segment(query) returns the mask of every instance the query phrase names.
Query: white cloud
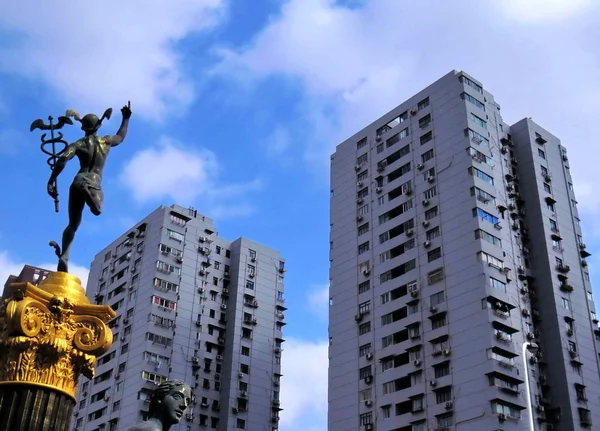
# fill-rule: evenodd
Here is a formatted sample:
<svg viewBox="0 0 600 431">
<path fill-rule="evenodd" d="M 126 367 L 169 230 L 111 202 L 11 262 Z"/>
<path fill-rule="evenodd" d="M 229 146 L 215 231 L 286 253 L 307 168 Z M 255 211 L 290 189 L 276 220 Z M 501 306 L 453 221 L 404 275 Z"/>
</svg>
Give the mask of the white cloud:
<svg viewBox="0 0 600 431">
<path fill-rule="evenodd" d="M 292 142 L 292 138 L 288 129 L 281 125 L 277 125 L 274 129 L 271 135 L 266 139 L 265 148 L 268 156 L 275 158 L 280 158 L 288 151 L 291 146 Z"/>
<path fill-rule="evenodd" d="M 590 142 L 595 134 L 595 114 L 600 106 L 600 78 L 597 22 L 600 17 L 600 3 L 589 0 L 523 0 L 486 2 L 467 0 L 461 2 L 373 0 L 347 7 L 333 0 L 288 0 L 261 31 L 244 46 L 217 49 L 222 61 L 213 69 L 215 74 L 241 82 L 245 86 L 274 77 L 282 77 L 303 89 L 305 97 L 298 102 L 303 114 L 295 117 L 306 121 L 307 136 L 299 136 L 297 144 L 302 144 L 306 163 L 326 174 L 333 147 L 404 100 L 453 69 L 463 69 L 481 80 L 502 106 L 504 119 L 510 123 L 529 116 L 563 140 L 569 150 L 571 169 L 576 187 L 583 185 L 579 200 L 584 210 L 591 207 L 600 212 L 600 201 L 589 192 L 596 182 L 594 161 L 600 156 L 600 150 Z M 533 14 L 550 19 L 534 26 L 520 21 Z M 412 17 L 428 16 L 425 30 L 421 20 Z M 555 31 L 559 19 L 561 31 Z"/>
<path fill-rule="evenodd" d="M 19 275 L 23 267 L 26 263 L 20 261 L 16 259 L 7 252 L 0 250 L 0 283 L 2 287 L 10 275 Z M 80 278 L 82 286 L 86 289 L 89 273 L 89 269 L 85 267 L 72 263 L 69 266 L 69 272 L 74 275 Z M 26 264 L 49 270 L 55 270 L 56 266 L 56 262 L 54 263 L 46 263 L 36 264 L 28 263 Z"/>
<path fill-rule="evenodd" d="M 589 7 L 594 4 L 594 0 L 502 0 L 496 2 L 504 12 L 511 16 L 512 18 L 520 21 L 549 24 L 549 21 L 561 21 L 570 18 L 574 15 L 582 13 Z"/>
<path fill-rule="evenodd" d="M 125 165 L 119 176 L 121 182 L 131 193 L 138 203 L 171 200 L 181 205 L 192 205 L 197 199 L 201 199 L 202 205 L 200 211 L 213 217 L 236 216 L 234 217 L 247 216 L 255 211 L 254 205 L 244 200 L 248 193 L 259 190 L 263 185 L 261 180 L 255 179 L 246 183 L 222 184 L 219 180 L 221 167 L 215 154 L 207 149 L 197 148 L 189 148 L 169 138 L 162 137 L 157 145 L 137 152 Z"/>
<path fill-rule="evenodd" d="M 329 284 L 324 284 L 326 285 L 316 287 L 311 290 L 308 295 L 308 304 L 312 313 L 321 318 L 328 321 L 329 311 Z"/>
<path fill-rule="evenodd" d="M 20 2 L 0 1 L 0 30 L 4 30 L 3 45 L 0 49 L 0 69 L 32 78 L 41 78 L 77 109 L 102 111 L 109 106 L 119 107 L 128 100 L 132 100 L 132 109 L 141 115 L 157 119 L 168 110 L 184 109 L 193 99 L 193 85 L 184 72 L 182 61 L 175 49 L 175 45 L 191 34 L 212 28 L 219 22 L 223 12 L 225 0 L 181 0 L 173 2 L 154 0 L 142 3 L 111 0 L 99 2 L 62 1 L 59 6 L 55 2 L 26 0 Z M 14 36 L 7 37 L 7 32 L 13 32 Z"/>
<path fill-rule="evenodd" d="M 283 411 L 281 412 L 280 429 L 287 431 L 325 431 L 327 427 L 327 414 L 328 398 L 327 393 L 328 371 L 328 342 L 310 342 L 294 339 L 286 339 L 282 360 L 282 374 L 281 399 Z"/>
</svg>

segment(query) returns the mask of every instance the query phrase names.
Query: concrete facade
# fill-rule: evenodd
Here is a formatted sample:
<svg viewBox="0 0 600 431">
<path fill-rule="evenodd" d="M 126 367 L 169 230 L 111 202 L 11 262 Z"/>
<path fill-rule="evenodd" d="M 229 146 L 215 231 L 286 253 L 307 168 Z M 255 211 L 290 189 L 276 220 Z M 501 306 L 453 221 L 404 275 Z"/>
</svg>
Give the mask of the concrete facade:
<svg viewBox="0 0 600 431">
<path fill-rule="evenodd" d="M 586 430 L 600 425 L 598 331 L 585 259 L 587 254 L 581 235 L 566 154 L 558 139 L 528 119 L 511 126 L 503 122 L 498 104 L 475 78 L 454 70 L 339 145 L 331 159 L 330 272 L 329 431 L 528 430 L 528 414 L 533 411 L 536 430 Z M 539 352 L 522 354 L 525 342 L 538 344 Z M 532 410 L 526 398 L 525 366 L 529 375 Z"/>
<path fill-rule="evenodd" d="M 111 322 L 115 341 L 110 350 L 98 360 L 95 378 L 91 381 L 81 378 L 73 426 L 77 431 L 123 430 L 146 418 L 151 391 L 164 379 L 182 379 L 194 389 L 194 399 L 181 423 L 171 430 L 277 430 L 280 409 L 279 395 L 284 318 L 284 283 L 285 263 L 277 251 L 243 238 L 231 242 L 219 237 L 212 220 L 192 210 L 174 205 L 170 207 L 161 206 L 96 255 L 91 267 L 87 290 L 88 296 L 96 302 L 111 305 L 119 316 Z"/>
</svg>

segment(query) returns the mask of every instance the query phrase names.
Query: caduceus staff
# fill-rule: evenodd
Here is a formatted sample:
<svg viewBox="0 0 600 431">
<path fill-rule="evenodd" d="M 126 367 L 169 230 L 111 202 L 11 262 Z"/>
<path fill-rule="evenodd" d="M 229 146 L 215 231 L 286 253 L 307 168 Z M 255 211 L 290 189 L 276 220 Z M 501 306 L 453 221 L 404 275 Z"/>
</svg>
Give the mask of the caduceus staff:
<svg viewBox="0 0 600 431">
<path fill-rule="evenodd" d="M 63 138 L 63 133 L 57 132 L 55 136 L 55 131 L 59 130 L 66 124 L 72 125 L 73 121 L 67 116 L 59 116 L 55 125 L 54 122 L 54 118 L 50 116 L 48 117 L 49 123 L 46 125 L 42 119 L 37 119 L 33 121 L 30 127 L 30 131 L 32 132 L 37 129 L 50 131 L 50 138 L 46 139 L 48 133 L 44 133 L 41 137 L 41 143 L 40 148 L 43 153 L 48 155 L 47 163 L 52 171 L 59 157 L 64 153 L 68 145 L 68 144 Z M 59 204 L 58 193 L 54 198 L 55 212 L 59 212 Z M 54 179 L 53 184 L 57 190 L 57 179 Z M 47 147 L 51 144 L 51 152 Z M 61 146 L 57 152 L 57 145 Z"/>
</svg>

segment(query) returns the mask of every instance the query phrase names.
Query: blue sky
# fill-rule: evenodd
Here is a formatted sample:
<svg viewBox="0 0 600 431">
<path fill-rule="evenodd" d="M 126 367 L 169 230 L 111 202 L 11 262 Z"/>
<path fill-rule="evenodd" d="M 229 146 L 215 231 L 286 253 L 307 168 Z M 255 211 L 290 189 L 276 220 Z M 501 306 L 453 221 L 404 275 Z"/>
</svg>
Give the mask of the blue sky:
<svg viewBox="0 0 600 431">
<path fill-rule="evenodd" d="M 504 120 L 511 123 L 528 115 L 560 137 L 567 146 L 588 245 L 593 253 L 600 245 L 600 230 L 594 221 L 600 214 L 594 161 L 600 157 L 595 135 L 600 102 L 599 4 L 593 0 L 496 0 L 482 1 L 318 0 L 212 0 L 146 1 L 143 8 L 112 0 L 93 2 L 26 0 L 0 3 L 0 203 L 0 279 L 26 263 L 41 265 L 54 261 L 48 240 L 58 240 L 65 223 L 68 186 L 77 166 L 69 166 L 59 181 L 62 211 L 57 215 L 45 190 L 49 170 L 39 149 L 39 133 L 28 133 L 29 124 L 36 118 L 63 115 L 66 109 L 100 113 L 112 105 L 116 113 L 101 131 L 114 134 L 120 121 L 119 107 L 131 99 L 133 114 L 127 141 L 111 152 L 105 174 L 106 204 L 101 218 L 87 213 L 73 249 L 74 272 L 84 275 L 95 252 L 161 203 L 189 205 L 214 218 L 222 236 L 233 239 L 242 235 L 280 250 L 288 262 L 286 293 L 289 306 L 281 431 L 322 431 L 326 429 L 327 321 L 329 156 L 336 144 L 450 70 L 462 68 L 480 80 L 503 107 Z M 71 141 L 80 136 L 74 126 L 65 132 Z M 589 266 L 598 287 L 594 255 Z"/>
</svg>

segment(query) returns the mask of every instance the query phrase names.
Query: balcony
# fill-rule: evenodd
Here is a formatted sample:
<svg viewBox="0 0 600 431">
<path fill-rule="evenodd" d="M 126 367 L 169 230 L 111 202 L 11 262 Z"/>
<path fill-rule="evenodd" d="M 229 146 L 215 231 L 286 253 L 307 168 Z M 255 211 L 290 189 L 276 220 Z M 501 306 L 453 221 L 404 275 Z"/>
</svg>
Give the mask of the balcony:
<svg viewBox="0 0 600 431">
<path fill-rule="evenodd" d="M 571 269 L 569 265 L 559 264 L 556 265 L 556 270 L 561 273 L 567 274 Z"/>
</svg>

